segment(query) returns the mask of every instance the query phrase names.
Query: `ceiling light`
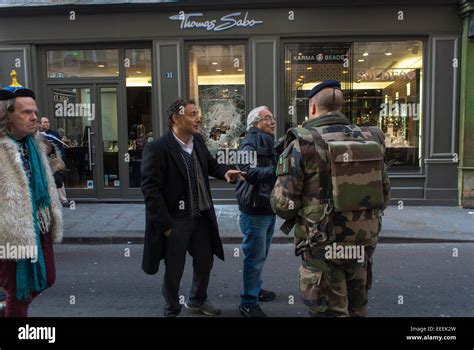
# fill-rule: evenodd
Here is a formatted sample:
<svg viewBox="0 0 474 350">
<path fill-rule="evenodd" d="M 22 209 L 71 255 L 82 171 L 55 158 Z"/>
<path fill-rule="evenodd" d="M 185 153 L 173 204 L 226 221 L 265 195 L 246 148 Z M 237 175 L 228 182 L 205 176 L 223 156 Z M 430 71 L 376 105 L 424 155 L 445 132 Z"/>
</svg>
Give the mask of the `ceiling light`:
<svg viewBox="0 0 474 350">
<path fill-rule="evenodd" d="M 242 72 L 243 70 L 244 69 L 241 68 L 237 69 L 237 71 Z"/>
<path fill-rule="evenodd" d="M 362 59 L 358 59 L 358 62 L 364 62 L 366 60 Z"/>
<path fill-rule="evenodd" d="M 305 69 L 309 70 L 312 70 L 312 67 L 310 66 Z"/>
<path fill-rule="evenodd" d="M 212 65 L 218 65 L 218 62 L 212 62 Z"/>
<path fill-rule="evenodd" d="M 220 69 L 216 69 L 216 72 L 222 72 L 222 70 Z"/>
<path fill-rule="evenodd" d="M 99 64 L 98 67 L 101 68 L 105 68 L 105 65 L 101 64 Z"/>
<path fill-rule="evenodd" d="M 142 74 L 142 72 L 140 71 L 136 71 L 137 74 Z"/>
<path fill-rule="evenodd" d="M 369 53 L 365 51 L 365 53 L 364 51 L 362 55 L 365 57 L 366 57 L 370 54 Z"/>
</svg>

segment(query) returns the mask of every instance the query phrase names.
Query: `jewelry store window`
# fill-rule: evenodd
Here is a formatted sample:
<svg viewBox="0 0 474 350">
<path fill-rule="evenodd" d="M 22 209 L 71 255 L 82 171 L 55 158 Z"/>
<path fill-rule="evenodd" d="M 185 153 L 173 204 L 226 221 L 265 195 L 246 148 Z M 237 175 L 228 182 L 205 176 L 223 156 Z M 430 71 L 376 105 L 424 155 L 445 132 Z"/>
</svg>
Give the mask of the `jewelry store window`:
<svg viewBox="0 0 474 350">
<path fill-rule="evenodd" d="M 375 125 L 382 129 L 386 138 L 386 155 L 390 173 L 420 172 L 422 156 L 421 149 L 423 55 L 423 43 L 419 41 L 398 41 L 394 42 L 356 42 L 344 48 L 344 44 L 285 44 L 285 99 L 288 103 L 286 122 L 287 128 L 301 124 L 307 117 L 308 102 L 306 95 L 313 86 L 326 79 L 335 79 L 341 81 L 345 102 L 343 113 L 355 124 L 361 126 Z"/>
<path fill-rule="evenodd" d="M 238 148 L 240 137 L 246 130 L 246 111 L 245 98 L 246 94 L 245 83 L 245 45 L 237 44 L 228 45 L 191 45 L 188 52 L 189 60 L 189 85 L 190 97 L 194 99 L 200 108 L 202 118 L 201 131 L 205 137 L 209 151 L 215 155 L 219 149 Z"/>
</svg>

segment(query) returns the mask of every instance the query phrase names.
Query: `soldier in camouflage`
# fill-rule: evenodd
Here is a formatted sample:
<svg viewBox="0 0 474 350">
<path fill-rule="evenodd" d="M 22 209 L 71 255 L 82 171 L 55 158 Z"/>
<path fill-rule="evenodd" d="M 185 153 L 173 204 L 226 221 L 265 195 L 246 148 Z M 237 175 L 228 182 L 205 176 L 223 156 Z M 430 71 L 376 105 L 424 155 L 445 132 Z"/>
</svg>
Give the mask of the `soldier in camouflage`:
<svg viewBox="0 0 474 350">
<path fill-rule="evenodd" d="M 372 274 L 372 258 L 381 228 L 381 217 L 389 202 L 390 186 L 384 161 L 385 147 L 383 131 L 375 127 L 358 127 L 350 124 L 349 120 L 341 113 L 344 101 L 339 81 L 330 80 L 315 86 L 309 94 L 309 118 L 301 127 L 288 130 L 285 142 L 286 147 L 277 164 L 277 181 L 272 192 L 271 204 L 277 215 L 286 220 L 281 228 L 287 235 L 294 226 L 295 244 L 295 254 L 303 256 L 299 272 L 299 283 L 303 301 L 309 308 L 311 316 L 367 316 L 368 290 L 371 286 Z"/>
</svg>

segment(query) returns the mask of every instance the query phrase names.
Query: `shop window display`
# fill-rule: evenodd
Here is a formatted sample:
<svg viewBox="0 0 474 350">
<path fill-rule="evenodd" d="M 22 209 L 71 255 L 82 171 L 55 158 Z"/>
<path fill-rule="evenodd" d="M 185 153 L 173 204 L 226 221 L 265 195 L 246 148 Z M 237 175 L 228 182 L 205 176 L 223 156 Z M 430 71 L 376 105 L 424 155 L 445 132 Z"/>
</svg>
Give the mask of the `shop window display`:
<svg viewBox="0 0 474 350">
<path fill-rule="evenodd" d="M 286 121 L 286 127 L 301 125 L 307 117 L 307 92 L 316 84 L 326 79 L 336 79 L 341 81 L 346 104 L 343 111 L 352 123 L 362 126 L 374 125 L 379 127 L 384 131 L 386 138 L 387 158 L 390 172 L 415 172 L 420 170 L 421 162 L 421 127 L 422 111 L 423 43 L 419 41 L 399 41 L 395 42 L 357 42 L 350 44 L 287 44 L 285 48 L 285 97 L 288 102 L 288 111 Z"/>
<path fill-rule="evenodd" d="M 191 45 L 189 51 L 189 84 L 190 97 L 194 99 L 200 108 L 202 119 L 201 130 L 206 139 L 209 150 L 215 155 L 218 149 L 228 148 L 238 148 L 240 137 L 245 131 L 245 106 L 245 45 Z"/>
</svg>

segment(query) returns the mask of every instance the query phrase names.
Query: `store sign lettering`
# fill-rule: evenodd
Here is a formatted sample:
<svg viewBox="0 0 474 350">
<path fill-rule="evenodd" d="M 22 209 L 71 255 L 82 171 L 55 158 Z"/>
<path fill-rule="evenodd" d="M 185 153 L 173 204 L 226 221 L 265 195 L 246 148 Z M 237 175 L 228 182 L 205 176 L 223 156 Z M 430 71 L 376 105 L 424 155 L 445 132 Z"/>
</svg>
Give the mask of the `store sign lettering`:
<svg viewBox="0 0 474 350">
<path fill-rule="evenodd" d="M 201 21 L 190 19 L 193 17 L 198 17 L 203 16 L 203 13 L 185 13 L 184 11 L 180 11 L 178 15 L 170 16 L 169 19 L 181 21 L 180 29 L 192 29 L 203 28 L 209 31 L 223 31 L 235 27 L 240 27 L 249 28 L 253 27 L 258 24 L 262 24 L 264 22 L 262 21 L 252 19 L 248 19 L 248 12 L 246 12 L 243 18 L 241 17 L 242 13 L 238 12 L 232 13 L 221 17 L 219 21 L 215 19 L 211 20 Z"/>
<path fill-rule="evenodd" d="M 328 62 L 335 63 L 333 62 L 341 63 L 347 58 L 347 54 L 324 54 L 320 53 L 316 55 L 308 54 L 301 54 L 293 55 L 293 57 L 292 58 L 294 62 L 301 63 L 305 63 L 316 62 L 314 63 Z"/>
<path fill-rule="evenodd" d="M 357 79 L 361 81 L 384 81 L 407 80 L 413 80 L 416 76 L 416 71 L 414 70 L 407 71 L 399 70 L 392 70 L 374 69 L 370 69 L 372 70 L 360 71 L 357 74 Z"/>
</svg>

